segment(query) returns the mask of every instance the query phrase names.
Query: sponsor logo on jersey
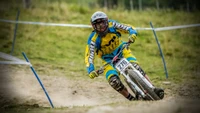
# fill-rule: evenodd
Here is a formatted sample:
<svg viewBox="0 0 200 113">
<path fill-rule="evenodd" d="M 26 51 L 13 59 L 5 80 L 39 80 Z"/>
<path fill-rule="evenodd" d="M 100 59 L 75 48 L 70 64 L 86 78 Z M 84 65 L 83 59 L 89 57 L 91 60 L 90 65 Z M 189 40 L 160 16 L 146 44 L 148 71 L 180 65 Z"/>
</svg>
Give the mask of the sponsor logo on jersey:
<svg viewBox="0 0 200 113">
<path fill-rule="evenodd" d="M 88 62 L 93 64 L 93 61 L 95 53 L 95 44 L 92 40 L 89 47 L 90 53 L 89 60 L 90 61 Z"/>
</svg>

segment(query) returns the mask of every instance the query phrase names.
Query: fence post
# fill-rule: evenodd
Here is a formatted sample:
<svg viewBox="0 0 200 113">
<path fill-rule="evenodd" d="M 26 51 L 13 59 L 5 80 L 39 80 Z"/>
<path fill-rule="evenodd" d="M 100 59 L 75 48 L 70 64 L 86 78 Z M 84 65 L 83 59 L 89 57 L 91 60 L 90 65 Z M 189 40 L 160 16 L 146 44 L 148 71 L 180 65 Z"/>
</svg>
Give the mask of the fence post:
<svg viewBox="0 0 200 113">
<path fill-rule="evenodd" d="M 21 10 L 18 10 L 16 18 L 16 22 L 15 26 L 13 39 L 11 53 L 10 52 L 11 56 L 14 50 L 15 41 L 16 37 L 17 27 L 18 29 L 18 23 L 17 22 L 19 17 L 20 11 Z"/>
<path fill-rule="evenodd" d="M 162 48 L 161 50 L 160 44 L 157 37 L 156 33 L 153 26 L 151 22 L 150 21 L 150 25 L 154 34 L 156 41 L 158 45 L 159 50 L 161 55 L 164 66 L 166 77 L 168 80 L 168 74 L 166 65 L 163 53 L 162 52 Z"/>
<path fill-rule="evenodd" d="M 28 58 L 24 52 L 22 52 L 23 55 L 27 62 L 30 63 L 30 67 L 38 81 L 42 88 L 47 97 L 52 108 L 54 108 L 54 106 L 46 90 L 39 77 L 34 69 L 31 64 Z"/>
</svg>

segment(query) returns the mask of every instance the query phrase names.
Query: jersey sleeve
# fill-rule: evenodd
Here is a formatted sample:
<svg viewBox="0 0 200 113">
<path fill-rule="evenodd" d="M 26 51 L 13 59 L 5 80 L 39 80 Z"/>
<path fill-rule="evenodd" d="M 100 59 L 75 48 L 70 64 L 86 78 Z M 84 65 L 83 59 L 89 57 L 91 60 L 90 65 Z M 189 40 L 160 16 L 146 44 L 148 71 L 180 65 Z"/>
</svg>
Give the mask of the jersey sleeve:
<svg viewBox="0 0 200 113">
<path fill-rule="evenodd" d="M 92 33 L 89 38 L 85 49 L 85 61 L 88 73 L 92 72 L 93 70 L 94 72 L 95 67 L 94 69 L 94 65 L 95 51 L 95 43 L 96 42 L 92 41 L 92 39 L 94 35 L 94 33 Z"/>
<path fill-rule="evenodd" d="M 117 29 L 117 31 L 121 33 L 122 34 L 129 34 L 130 35 L 135 34 L 137 37 L 137 32 L 134 26 L 128 25 L 130 24 L 125 24 L 119 23 L 115 21 L 112 21 L 112 23 L 113 27 Z"/>
</svg>

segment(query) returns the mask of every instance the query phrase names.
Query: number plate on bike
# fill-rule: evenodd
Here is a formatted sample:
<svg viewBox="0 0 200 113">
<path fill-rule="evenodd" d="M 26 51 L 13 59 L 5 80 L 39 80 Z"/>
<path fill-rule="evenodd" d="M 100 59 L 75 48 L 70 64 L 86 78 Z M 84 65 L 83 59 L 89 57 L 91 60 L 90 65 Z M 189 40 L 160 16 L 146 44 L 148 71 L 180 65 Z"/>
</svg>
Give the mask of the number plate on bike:
<svg viewBox="0 0 200 113">
<path fill-rule="evenodd" d="M 129 61 L 127 59 L 123 58 L 115 65 L 115 68 L 119 71 L 124 71 L 124 69 L 128 67 L 129 63 Z"/>
</svg>

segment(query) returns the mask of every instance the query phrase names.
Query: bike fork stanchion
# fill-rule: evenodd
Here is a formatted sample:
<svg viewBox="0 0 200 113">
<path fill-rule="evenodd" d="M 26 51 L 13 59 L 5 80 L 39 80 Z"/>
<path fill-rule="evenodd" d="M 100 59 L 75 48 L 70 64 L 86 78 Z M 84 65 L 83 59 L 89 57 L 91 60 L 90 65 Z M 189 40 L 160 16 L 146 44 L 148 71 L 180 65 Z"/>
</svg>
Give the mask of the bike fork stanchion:
<svg viewBox="0 0 200 113">
<path fill-rule="evenodd" d="M 166 77 L 168 80 L 168 74 L 166 65 L 163 53 L 162 52 L 162 48 L 161 50 L 160 44 L 157 37 L 155 30 L 152 24 L 152 22 L 150 22 L 150 25 L 154 34 L 156 41 L 158 45 L 158 46 L 162 59 L 165 71 Z"/>
<path fill-rule="evenodd" d="M 29 61 L 29 60 L 24 52 L 22 52 L 23 55 L 27 62 L 30 63 L 30 67 L 34 74 L 40 84 L 48 99 L 52 108 L 54 108 L 53 104 L 46 90 L 45 89 L 45 88 L 42 83 L 39 77 L 34 69 Z"/>
</svg>

